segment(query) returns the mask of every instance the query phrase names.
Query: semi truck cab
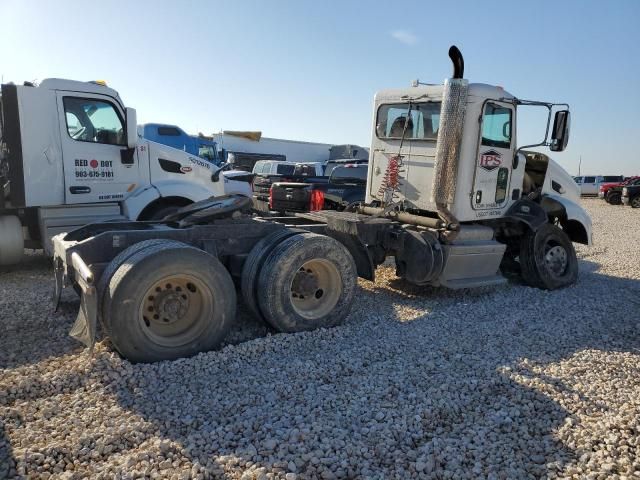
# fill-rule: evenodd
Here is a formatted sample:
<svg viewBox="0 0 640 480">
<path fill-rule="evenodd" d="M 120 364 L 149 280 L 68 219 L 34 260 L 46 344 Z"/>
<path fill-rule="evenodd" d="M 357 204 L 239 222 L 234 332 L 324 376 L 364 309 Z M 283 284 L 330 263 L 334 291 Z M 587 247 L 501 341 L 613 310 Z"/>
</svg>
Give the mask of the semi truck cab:
<svg viewBox="0 0 640 480">
<path fill-rule="evenodd" d="M 83 82 L 60 79 L 46 79 L 37 86 L 29 83 L 22 85 L 6 84 L 1 87 L 0 105 L 1 109 L 0 176 L 0 215 L 4 231 L 19 229 L 20 233 L 0 235 L 0 263 L 14 263 L 21 255 L 24 246 L 42 248 L 51 253 L 49 237 L 94 221 L 118 218 L 149 220 L 191 203 L 213 196 L 235 193 L 251 196 L 250 179 L 244 172 L 225 172 L 217 174 L 218 166 L 195 155 L 139 137 L 137 129 L 135 109 L 125 106 L 117 91 L 100 82 Z M 17 242 L 19 236 L 25 242 Z"/>
<path fill-rule="evenodd" d="M 428 85 L 382 91 L 375 95 L 371 153 L 369 166 L 366 202 L 420 214 L 431 212 L 447 217 L 452 223 L 481 222 L 507 218 L 514 204 L 534 193 L 545 198 L 544 207 L 562 210 L 571 240 L 591 244 L 591 221 L 579 204 L 580 192 L 570 175 L 546 154 L 526 150 L 538 146 L 550 146 L 561 152 L 566 145 L 552 145 L 546 139 L 537 145 L 517 146 L 516 137 L 518 108 L 543 107 L 549 110 L 547 133 L 551 126 L 551 117 L 554 112 L 554 129 L 564 129 L 564 143 L 569 139 L 569 113 L 567 105 L 520 100 L 500 87 L 476 83 L 468 84 L 462 79 L 457 79 L 460 85 Z M 443 121 L 443 100 L 445 88 L 464 90 L 457 95 L 447 120 L 448 125 L 456 124 L 448 132 L 440 132 Z M 452 162 L 435 167 L 438 148 L 451 151 Z"/>
</svg>

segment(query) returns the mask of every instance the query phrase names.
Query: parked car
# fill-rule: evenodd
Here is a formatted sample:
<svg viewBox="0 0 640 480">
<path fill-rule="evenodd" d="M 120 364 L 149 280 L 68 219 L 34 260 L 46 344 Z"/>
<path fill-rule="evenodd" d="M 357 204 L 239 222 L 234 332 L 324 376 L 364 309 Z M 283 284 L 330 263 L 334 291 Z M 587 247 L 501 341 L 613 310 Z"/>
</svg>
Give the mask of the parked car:
<svg viewBox="0 0 640 480">
<path fill-rule="evenodd" d="M 622 194 L 621 198 L 624 205 L 630 205 L 634 208 L 640 208 L 640 182 L 635 183 L 635 184 L 622 187 Z"/>
<path fill-rule="evenodd" d="M 618 183 L 624 180 L 624 176 L 620 175 L 614 176 L 580 176 L 574 177 L 574 181 L 579 185 L 580 189 L 581 195 L 586 196 L 594 196 L 598 195 L 599 188 L 602 183 Z"/>
<path fill-rule="evenodd" d="M 611 204 L 615 205 L 619 205 L 621 202 L 622 188 L 627 185 L 634 185 L 640 183 L 640 177 L 627 177 L 623 182 L 611 183 L 604 183 L 600 185 L 598 196 L 606 201 Z"/>
<path fill-rule="evenodd" d="M 253 182 L 253 194 L 254 206 L 259 210 L 264 211 L 268 210 L 269 193 L 271 187 L 274 182 L 298 182 L 303 181 L 309 178 L 319 178 L 323 176 L 324 172 L 324 165 L 320 162 L 298 163 L 279 161 L 268 161 L 259 161 L 254 165 L 253 173 L 255 176 Z"/>
<path fill-rule="evenodd" d="M 272 185 L 269 197 L 270 209 L 281 212 L 303 212 L 323 210 L 344 210 L 350 206 L 364 201 L 366 193 L 367 171 L 368 163 L 354 163 L 333 167 L 327 180 L 294 183 L 290 182 L 276 182 Z"/>
</svg>

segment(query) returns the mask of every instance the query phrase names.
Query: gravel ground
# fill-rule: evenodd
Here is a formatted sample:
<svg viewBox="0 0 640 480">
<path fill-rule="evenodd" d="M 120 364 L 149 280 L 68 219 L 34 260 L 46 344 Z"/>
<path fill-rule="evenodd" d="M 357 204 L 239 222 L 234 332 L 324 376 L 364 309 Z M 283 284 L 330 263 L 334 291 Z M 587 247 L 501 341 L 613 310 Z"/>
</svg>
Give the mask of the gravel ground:
<svg viewBox="0 0 640 480">
<path fill-rule="evenodd" d="M 392 269 L 382 269 L 376 282 L 361 281 L 353 312 L 344 326 L 305 334 L 274 334 L 242 313 L 227 347 L 189 359 L 148 365 L 132 365 L 109 350 L 106 340 L 100 343 L 92 359 L 67 334 L 79 304 L 74 294 L 66 291 L 60 313 L 50 313 L 51 272 L 47 260 L 35 253 L 18 269 L 0 270 L 0 477 L 61 478 L 229 478 L 233 479 L 372 478 L 640 478 L 640 321 L 640 212 L 594 200 L 584 201 L 594 220 L 596 247 L 579 249 L 580 275 L 577 285 L 561 291 L 547 292 L 512 284 L 497 288 L 453 292 L 439 289 L 411 287 L 394 278 Z"/>
</svg>

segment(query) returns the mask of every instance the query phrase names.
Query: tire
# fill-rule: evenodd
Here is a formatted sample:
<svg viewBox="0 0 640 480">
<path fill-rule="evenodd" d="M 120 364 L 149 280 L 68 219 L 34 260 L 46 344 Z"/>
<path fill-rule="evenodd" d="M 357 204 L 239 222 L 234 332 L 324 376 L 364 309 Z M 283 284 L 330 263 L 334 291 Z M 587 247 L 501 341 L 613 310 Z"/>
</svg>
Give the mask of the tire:
<svg viewBox="0 0 640 480">
<path fill-rule="evenodd" d="M 566 287 L 576 282 L 578 273 L 578 265 L 576 253 L 572 243 L 564 231 L 555 225 L 545 224 L 535 232 L 528 231 L 522 239 L 520 251 L 520 263 L 524 282 L 533 287 L 549 290 L 553 290 Z"/>
<path fill-rule="evenodd" d="M 112 277 L 119 267 L 135 254 L 147 248 L 157 246 L 163 246 L 164 248 L 175 247 L 184 247 L 184 243 L 172 240 L 160 239 L 151 239 L 134 244 L 122 251 L 112 259 L 103 272 L 97 284 L 97 290 L 98 318 L 106 334 L 111 338 L 111 333 L 108 326 L 103 320 L 101 313 L 103 308 L 104 296 L 106 290 L 110 282 Z"/>
<path fill-rule="evenodd" d="M 24 253 L 24 244 L 22 224 L 20 220 L 17 216 L 9 215 L 4 216 L 0 216 L 0 265 L 12 265 L 20 262 Z"/>
<path fill-rule="evenodd" d="M 605 199 L 609 204 L 614 205 L 619 205 L 622 203 L 621 200 L 621 193 L 611 193 L 613 194 L 608 194 Z"/>
<path fill-rule="evenodd" d="M 261 269 L 258 279 L 258 301 L 260 310 L 269 324 L 281 332 L 296 332 L 336 326 L 344 320 L 350 310 L 357 281 L 356 267 L 353 258 L 343 245 L 331 237 L 310 233 L 303 233 L 286 239 L 277 245 L 268 257 Z"/>
<path fill-rule="evenodd" d="M 280 242 L 290 237 L 304 232 L 300 230 L 288 229 L 278 229 L 256 243 L 250 252 L 244 263 L 241 275 L 241 292 L 245 303 L 249 310 L 255 317 L 265 321 L 265 318 L 260 310 L 257 297 L 258 287 L 258 277 L 264 263 L 269 255 Z"/>
<path fill-rule="evenodd" d="M 629 204 L 630 204 L 632 208 L 640 208 L 640 195 L 637 195 L 637 196 L 630 198 Z"/>
<path fill-rule="evenodd" d="M 189 356 L 218 347 L 226 335 L 235 316 L 236 294 L 230 275 L 218 259 L 200 250 L 183 244 L 170 246 L 159 244 L 142 248 L 120 265 L 111 278 L 104 293 L 102 313 L 103 319 L 115 348 L 121 355 L 133 362 L 152 362 Z"/>
</svg>

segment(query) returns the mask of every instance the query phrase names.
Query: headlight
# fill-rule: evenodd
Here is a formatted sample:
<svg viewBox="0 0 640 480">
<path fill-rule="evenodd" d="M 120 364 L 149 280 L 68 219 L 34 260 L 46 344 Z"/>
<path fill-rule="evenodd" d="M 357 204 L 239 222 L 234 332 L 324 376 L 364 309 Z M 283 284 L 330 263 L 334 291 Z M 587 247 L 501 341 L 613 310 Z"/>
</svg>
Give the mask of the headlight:
<svg viewBox="0 0 640 480">
<path fill-rule="evenodd" d="M 628 190 L 625 186 L 622 190 L 622 195 L 626 196 L 628 192 Z"/>
</svg>

